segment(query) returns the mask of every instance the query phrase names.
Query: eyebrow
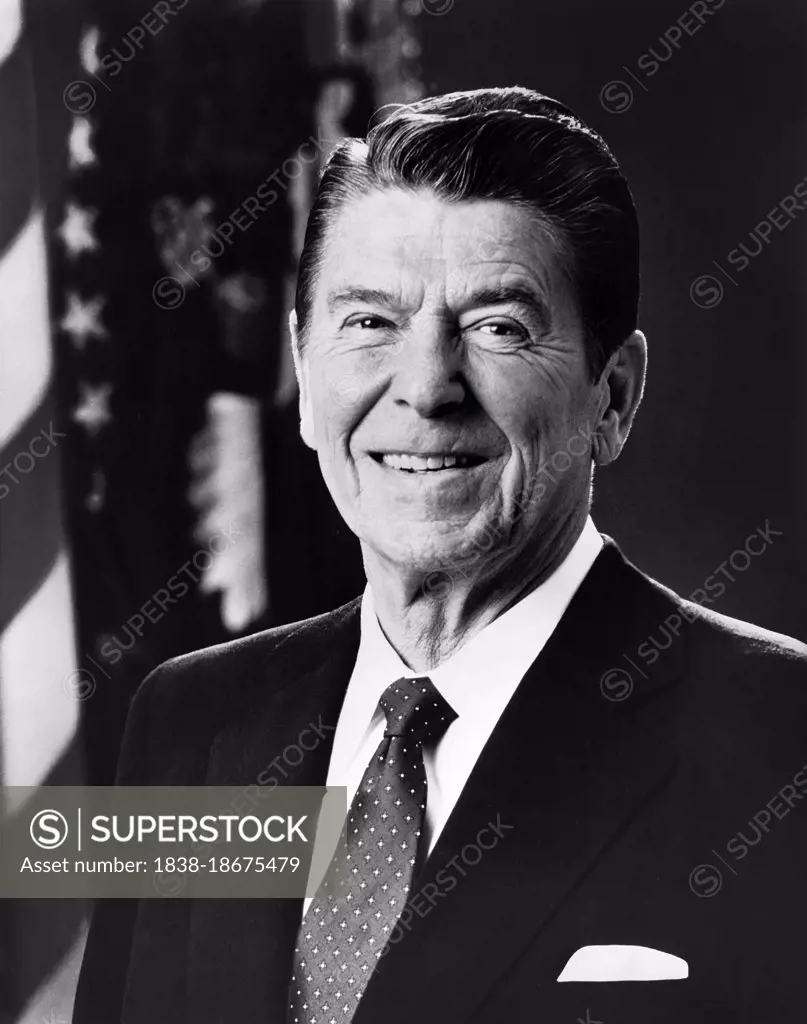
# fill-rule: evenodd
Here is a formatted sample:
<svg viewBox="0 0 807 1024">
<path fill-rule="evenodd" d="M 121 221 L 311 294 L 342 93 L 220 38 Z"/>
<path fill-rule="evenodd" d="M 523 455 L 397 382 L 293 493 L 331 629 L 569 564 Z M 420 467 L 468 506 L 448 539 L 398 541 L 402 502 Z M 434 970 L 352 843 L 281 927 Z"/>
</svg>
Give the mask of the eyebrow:
<svg viewBox="0 0 807 1024">
<path fill-rule="evenodd" d="M 333 312 L 341 306 L 359 304 L 392 306 L 396 304 L 396 300 L 392 294 L 383 290 L 360 287 L 348 287 L 333 291 L 328 295 L 327 304 L 329 312 Z"/>
</svg>

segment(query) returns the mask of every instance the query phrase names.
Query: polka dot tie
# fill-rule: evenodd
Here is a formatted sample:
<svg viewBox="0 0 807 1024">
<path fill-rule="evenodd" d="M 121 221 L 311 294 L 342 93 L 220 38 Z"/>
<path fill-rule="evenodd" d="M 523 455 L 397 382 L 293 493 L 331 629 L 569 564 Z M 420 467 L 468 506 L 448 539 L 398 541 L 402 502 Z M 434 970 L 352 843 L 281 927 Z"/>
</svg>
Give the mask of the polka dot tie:
<svg viewBox="0 0 807 1024">
<path fill-rule="evenodd" d="M 346 1024 L 352 1020 L 363 992 L 407 900 L 415 869 L 426 804 L 427 790 L 422 744 L 439 739 L 457 715 L 427 677 L 399 680 L 386 689 L 378 704 L 388 720 L 383 738 L 364 775 L 349 810 L 343 840 L 300 928 L 290 989 L 288 1024 Z"/>
</svg>

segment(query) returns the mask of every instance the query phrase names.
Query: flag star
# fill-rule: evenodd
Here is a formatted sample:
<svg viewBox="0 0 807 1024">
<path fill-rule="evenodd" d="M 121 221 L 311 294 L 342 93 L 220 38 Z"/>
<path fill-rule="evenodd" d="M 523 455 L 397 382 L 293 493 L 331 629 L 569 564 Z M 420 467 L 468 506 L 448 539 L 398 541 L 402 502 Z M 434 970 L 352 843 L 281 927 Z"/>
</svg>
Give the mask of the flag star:
<svg viewBox="0 0 807 1024">
<path fill-rule="evenodd" d="M 72 413 L 71 417 L 73 421 L 82 425 L 94 438 L 101 429 L 110 422 L 109 400 L 112 390 L 112 385 L 107 383 L 98 385 L 92 385 L 80 382 L 81 399 L 79 404 Z"/>
<path fill-rule="evenodd" d="M 91 74 L 95 74 L 101 66 L 98 54 L 98 46 L 100 39 L 100 33 L 98 27 L 93 26 L 85 30 L 80 41 L 79 52 L 82 67 Z"/>
<path fill-rule="evenodd" d="M 75 116 L 73 121 L 68 141 L 68 147 L 70 159 L 69 165 L 71 170 L 81 167 L 91 166 L 97 163 L 97 157 L 92 147 L 92 139 L 93 125 L 88 118 L 81 116 Z"/>
<path fill-rule="evenodd" d="M 98 211 L 88 208 L 83 208 L 71 200 L 66 203 L 65 218 L 56 232 L 62 240 L 66 248 L 68 257 L 72 259 L 84 252 L 90 252 L 97 251 L 100 247 L 97 239 L 93 233 L 93 224 Z"/>
<path fill-rule="evenodd" d="M 71 291 L 67 295 L 68 309 L 59 324 L 60 329 L 69 335 L 75 347 L 81 350 L 85 348 L 88 338 L 93 337 L 100 340 L 108 338 L 108 332 L 100 321 L 100 315 L 105 302 L 104 297 L 96 297 L 90 300 L 83 300 L 78 293 Z"/>
</svg>

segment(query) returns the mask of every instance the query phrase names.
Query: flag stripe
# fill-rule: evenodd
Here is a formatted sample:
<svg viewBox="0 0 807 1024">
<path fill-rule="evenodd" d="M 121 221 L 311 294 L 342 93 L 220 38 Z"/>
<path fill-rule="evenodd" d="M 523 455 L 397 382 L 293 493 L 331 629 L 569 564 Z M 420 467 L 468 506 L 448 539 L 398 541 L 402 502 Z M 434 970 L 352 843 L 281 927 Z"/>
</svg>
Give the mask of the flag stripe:
<svg viewBox="0 0 807 1024">
<path fill-rule="evenodd" d="M 76 697 L 74 672 L 75 658 L 67 556 L 62 552 L 50 573 L 23 610 L 4 631 L 0 648 L 0 741 L 4 753 L 3 784 L 8 785 L 41 785 L 52 765 L 68 746 L 78 728 L 80 704 Z"/>
<path fill-rule="evenodd" d="M 73 1001 L 72 994 L 75 990 L 86 938 L 86 926 L 82 919 L 82 908 L 79 901 L 71 901 L 77 905 L 71 908 L 64 908 L 59 951 L 67 949 L 62 957 L 52 956 L 49 961 L 58 962 L 58 966 L 48 980 L 48 984 L 35 990 L 16 1024 L 65 1024 L 72 1017 Z M 33 930 L 25 925 L 33 924 L 21 917 L 20 924 L 24 935 L 31 935 Z M 69 930 L 65 928 L 64 924 L 69 924 Z M 38 958 L 42 959 L 42 954 L 38 952 Z"/>
<path fill-rule="evenodd" d="M 2 385 L 2 401 L 0 405 L 0 445 L 5 448 L 7 439 L 43 400 L 49 385 L 52 363 L 51 343 L 47 309 L 45 268 L 46 260 L 42 214 L 38 210 L 29 219 L 7 253 L 0 258 L 0 381 Z M 0 157 L 0 179 L 4 171 L 4 161 Z"/>
<path fill-rule="evenodd" d="M 0 124 L 2 128 L 2 172 L 0 176 L 0 257 L 4 253 L 28 218 L 36 193 L 36 179 L 32 172 L 36 165 L 35 137 L 32 128 L 35 123 L 36 114 L 32 82 L 32 73 L 29 54 L 19 45 L 0 68 Z"/>
<path fill-rule="evenodd" d="M 53 398 L 49 392 L 46 400 L 35 409 L 16 434 L 3 446 L 0 467 L 10 465 L 18 484 L 7 473 L 0 477 L 2 528 L 0 532 L 0 563 L 3 569 L 4 585 L 0 590 L 0 633 L 4 630 L 41 585 L 55 565 L 64 541 L 61 526 L 61 503 L 59 461 L 55 448 L 36 460 L 28 453 L 31 440 L 39 435 L 39 450 L 44 451 L 47 443 L 41 438 L 53 422 Z M 14 460 L 21 452 L 26 459 L 17 458 L 17 462 L 26 469 L 33 461 L 31 471 L 24 475 L 14 469 Z M 3 487 L 9 487 L 8 494 L 3 492 Z"/>
<path fill-rule="evenodd" d="M 5 60 L 15 45 L 21 30 L 21 10 L 18 0 L 0 0 L 0 63 Z"/>
</svg>

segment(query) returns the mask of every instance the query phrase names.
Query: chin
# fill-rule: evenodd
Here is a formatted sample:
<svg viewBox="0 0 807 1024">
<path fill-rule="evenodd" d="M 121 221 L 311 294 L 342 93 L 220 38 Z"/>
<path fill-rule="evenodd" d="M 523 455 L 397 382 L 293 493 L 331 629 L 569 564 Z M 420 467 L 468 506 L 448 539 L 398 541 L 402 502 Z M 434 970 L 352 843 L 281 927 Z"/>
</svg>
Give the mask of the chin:
<svg viewBox="0 0 807 1024">
<path fill-rule="evenodd" d="M 466 573 L 464 569 L 480 565 L 480 557 L 491 548 L 489 537 L 477 538 L 476 533 L 468 528 L 453 527 L 441 530 L 436 523 L 411 524 L 402 524 L 381 536 L 367 537 L 366 543 L 373 550 L 408 573 L 427 575 L 438 571 Z"/>
</svg>

